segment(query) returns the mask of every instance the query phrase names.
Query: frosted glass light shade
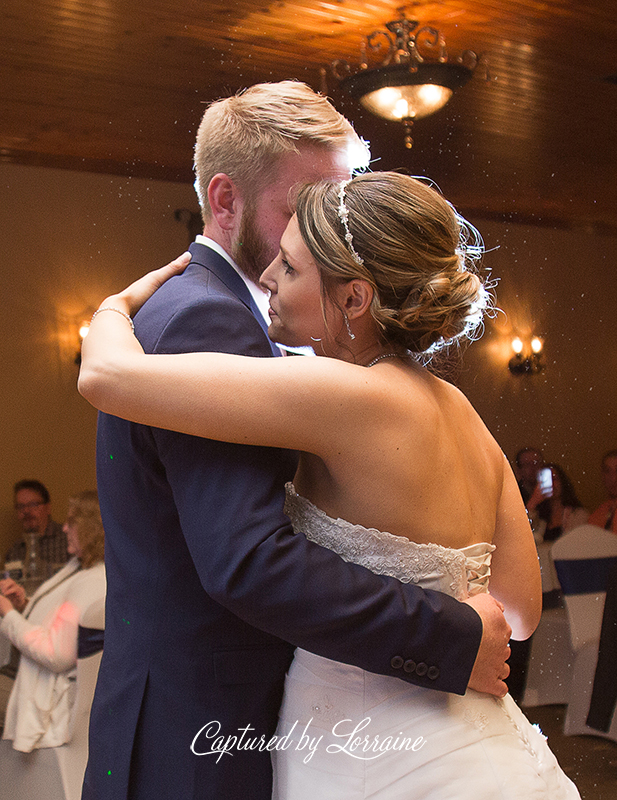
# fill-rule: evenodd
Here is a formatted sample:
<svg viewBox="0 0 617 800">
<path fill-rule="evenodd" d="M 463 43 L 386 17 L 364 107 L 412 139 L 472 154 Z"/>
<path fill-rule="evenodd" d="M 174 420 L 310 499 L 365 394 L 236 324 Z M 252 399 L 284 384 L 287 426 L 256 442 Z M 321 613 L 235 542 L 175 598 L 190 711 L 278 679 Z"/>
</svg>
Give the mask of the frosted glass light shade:
<svg viewBox="0 0 617 800">
<path fill-rule="evenodd" d="M 360 71 L 343 79 L 341 86 L 360 102 L 365 108 L 378 116 L 390 120 L 416 120 L 434 113 L 447 103 L 455 90 L 463 86 L 472 76 L 472 70 L 460 64 L 434 62 L 430 63 L 426 62 L 413 66 L 398 64 Z"/>
<path fill-rule="evenodd" d="M 386 87 L 366 94 L 360 100 L 361 105 L 373 113 L 385 119 L 399 121 L 405 119 L 420 119 L 435 112 L 444 106 L 453 94 L 452 89 L 434 84 L 424 84 L 420 85 L 393 87 Z"/>
</svg>

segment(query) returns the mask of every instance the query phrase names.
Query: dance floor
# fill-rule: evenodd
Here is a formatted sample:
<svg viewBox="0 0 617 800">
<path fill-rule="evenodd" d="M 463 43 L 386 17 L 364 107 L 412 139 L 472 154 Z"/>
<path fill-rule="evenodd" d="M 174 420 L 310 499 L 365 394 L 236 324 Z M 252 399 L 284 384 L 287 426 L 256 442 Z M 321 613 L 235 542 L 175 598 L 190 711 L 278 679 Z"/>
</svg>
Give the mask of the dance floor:
<svg viewBox="0 0 617 800">
<path fill-rule="evenodd" d="M 564 736 L 562 732 L 565 706 L 543 706 L 523 709 L 530 721 L 539 725 L 564 771 L 576 784 L 583 800 L 617 800 L 617 743 L 600 737 L 586 736 Z"/>
</svg>

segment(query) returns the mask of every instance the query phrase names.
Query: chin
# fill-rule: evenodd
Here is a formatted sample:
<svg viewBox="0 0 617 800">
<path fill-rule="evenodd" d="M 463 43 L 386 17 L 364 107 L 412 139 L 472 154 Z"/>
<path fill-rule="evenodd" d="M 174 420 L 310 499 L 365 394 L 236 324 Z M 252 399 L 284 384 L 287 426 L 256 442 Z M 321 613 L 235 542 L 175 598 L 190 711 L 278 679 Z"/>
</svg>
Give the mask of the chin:
<svg viewBox="0 0 617 800">
<path fill-rule="evenodd" d="M 277 344 L 281 343 L 279 338 L 276 332 L 272 330 L 272 325 L 270 325 L 267 332 L 269 338 L 272 342 Z"/>
<path fill-rule="evenodd" d="M 271 341 L 283 348 L 296 348 L 311 347 L 314 343 L 308 343 L 289 337 L 284 336 L 270 336 Z"/>
<path fill-rule="evenodd" d="M 271 322 L 268 328 L 268 337 L 273 342 L 284 347 L 295 348 L 303 348 L 307 347 L 314 348 L 316 342 L 311 340 L 306 341 L 303 337 L 295 335 L 289 331 L 282 329 L 274 323 Z"/>
<path fill-rule="evenodd" d="M 284 332 L 283 332 L 275 325 L 271 323 L 268 328 L 268 336 L 271 341 L 276 344 L 291 346 L 290 342 L 288 341 L 289 337 L 285 336 Z"/>
</svg>

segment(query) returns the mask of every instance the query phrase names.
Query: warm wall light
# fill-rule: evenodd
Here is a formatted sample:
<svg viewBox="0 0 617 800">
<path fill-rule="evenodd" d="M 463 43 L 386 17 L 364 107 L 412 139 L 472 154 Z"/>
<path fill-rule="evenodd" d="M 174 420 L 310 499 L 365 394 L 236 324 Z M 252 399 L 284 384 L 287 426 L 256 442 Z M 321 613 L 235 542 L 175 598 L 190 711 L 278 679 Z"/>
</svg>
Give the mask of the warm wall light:
<svg viewBox="0 0 617 800">
<path fill-rule="evenodd" d="M 80 302 L 80 298 L 71 298 L 68 294 L 57 302 L 56 310 L 56 324 L 54 334 L 54 343 L 57 347 L 57 352 L 62 371 L 68 380 L 74 381 L 75 375 L 75 365 L 79 365 L 81 360 L 81 345 L 84 337 L 89 327 L 89 323 L 96 306 L 86 305 Z M 93 294 L 103 296 L 105 288 L 92 289 Z"/>
<path fill-rule="evenodd" d="M 84 340 L 88 334 L 90 325 L 90 320 L 86 321 L 82 321 L 79 326 L 78 332 L 79 340 L 79 346 L 74 360 L 75 364 L 79 366 L 81 363 L 81 346 Z"/>
<path fill-rule="evenodd" d="M 519 336 L 512 339 L 511 346 L 514 353 L 508 364 L 509 371 L 515 375 L 532 375 L 537 374 L 543 370 L 544 366 L 541 356 L 543 349 L 543 340 L 537 336 L 533 336 L 527 345 Z"/>
<path fill-rule="evenodd" d="M 449 58 L 442 33 L 437 29 L 403 17 L 386 23 L 387 31 L 377 30 L 368 35 L 362 45 L 360 64 L 353 70 L 349 63 L 340 59 L 331 63 L 331 71 L 342 87 L 372 113 L 385 119 L 403 122 L 405 129 L 405 147 L 412 148 L 411 127 L 414 121 L 434 113 L 448 102 L 454 91 L 464 86 L 471 77 L 479 61 L 478 55 L 469 49 L 456 58 Z M 378 64 L 368 65 L 367 51 L 384 56 Z M 326 69 L 322 69 L 322 76 L 325 82 Z"/>
</svg>

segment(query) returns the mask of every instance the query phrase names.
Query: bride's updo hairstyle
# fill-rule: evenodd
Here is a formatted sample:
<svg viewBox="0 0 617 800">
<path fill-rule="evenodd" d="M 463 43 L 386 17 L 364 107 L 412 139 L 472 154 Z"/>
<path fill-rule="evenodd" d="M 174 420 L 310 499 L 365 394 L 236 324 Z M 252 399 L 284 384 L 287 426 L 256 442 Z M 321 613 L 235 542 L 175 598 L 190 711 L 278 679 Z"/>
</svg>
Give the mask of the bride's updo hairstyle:
<svg viewBox="0 0 617 800">
<path fill-rule="evenodd" d="M 475 266 L 483 251 L 480 235 L 438 192 L 419 180 L 392 171 L 362 174 L 347 183 L 323 182 L 305 187 L 299 192 L 296 211 L 301 234 L 320 270 L 324 297 L 338 284 L 359 278 L 366 280 L 375 289 L 371 312 L 387 343 L 418 354 L 431 354 L 465 336 L 472 339 L 490 299 Z"/>
</svg>

